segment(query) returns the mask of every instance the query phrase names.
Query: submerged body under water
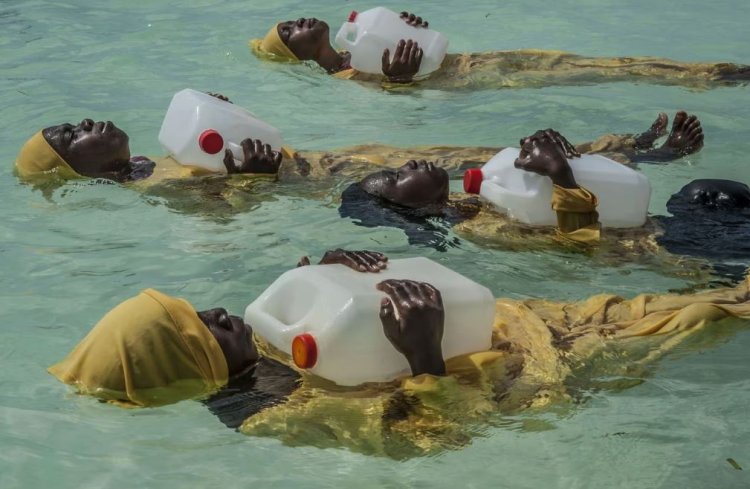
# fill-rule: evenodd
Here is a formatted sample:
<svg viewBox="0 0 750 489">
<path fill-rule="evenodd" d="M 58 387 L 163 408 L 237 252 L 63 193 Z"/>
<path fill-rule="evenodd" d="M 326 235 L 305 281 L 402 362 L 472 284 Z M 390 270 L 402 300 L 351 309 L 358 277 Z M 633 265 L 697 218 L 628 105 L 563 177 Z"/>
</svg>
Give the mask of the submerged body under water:
<svg viewBox="0 0 750 489">
<path fill-rule="evenodd" d="M 657 221 L 664 231 L 657 242 L 675 255 L 698 257 L 711 261 L 717 273 L 739 281 L 746 274 L 750 263 L 750 190 L 747 185 L 732 181 L 707 179 L 693 181 L 671 197 L 667 203 L 667 210 L 673 215 L 657 217 Z"/>
</svg>

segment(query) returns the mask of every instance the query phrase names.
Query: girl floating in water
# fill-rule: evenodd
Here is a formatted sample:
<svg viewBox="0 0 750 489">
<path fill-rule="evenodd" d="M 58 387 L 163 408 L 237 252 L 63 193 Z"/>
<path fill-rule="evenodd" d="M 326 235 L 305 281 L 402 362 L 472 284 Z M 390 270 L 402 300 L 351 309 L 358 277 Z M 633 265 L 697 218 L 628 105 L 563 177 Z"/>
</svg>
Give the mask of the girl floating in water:
<svg viewBox="0 0 750 489">
<path fill-rule="evenodd" d="M 750 66 L 727 63 L 688 63 L 653 57 L 586 57 L 565 52 L 530 49 L 446 55 L 441 67 L 426 79 L 419 81 L 419 86 L 444 90 L 518 88 L 535 88 L 557 85 L 580 85 L 627 81 L 683 86 L 693 88 L 707 88 L 747 82 L 750 78 Z M 413 40 L 403 39 L 393 47 L 393 57 L 387 48 L 382 55 L 382 77 L 359 72 L 350 67 L 350 53 L 337 51 L 330 43 L 328 23 L 315 18 L 300 18 L 278 23 L 271 28 L 264 38 L 249 41 L 253 52 L 263 59 L 286 62 L 312 61 L 336 77 L 378 84 L 384 82 L 395 84 L 411 83 L 419 70 L 423 50 Z M 406 12 L 401 13 L 403 20 L 416 27 L 427 27 L 427 21 Z"/>
<path fill-rule="evenodd" d="M 385 280 L 376 285 L 385 295 L 379 312 L 384 334 L 411 366 L 411 376 L 394 382 L 343 388 L 293 368 L 289 358 L 266 345 L 242 319 L 221 308 L 197 311 L 189 302 L 149 289 L 109 311 L 64 360 L 48 369 L 51 374 L 81 393 L 124 407 L 154 407 L 189 399 L 201 399 L 226 425 L 253 436 L 271 436 L 291 445 L 346 448 L 363 453 L 400 458 L 430 454 L 466 445 L 493 420 L 526 409 L 563 404 L 575 394 L 570 385 L 572 379 L 584 389 L 603 376 L 637 376 L 640 370 L 691 335 L 703 330 L 726 336 L 732 329 L 720 320 L 732 317 L 750 319 L 750 295 L 748 279 L 733 289 L 719 289 L 688 295 L 641 295 L 630 300 L 603 294 L 573 304 L 548 301 L 497 299 L 491 350 L 445 359 L 441 353 L 444 313 L 440 292 L 429 284 L 406 280 Z M 342 263 L 363 273 L 376 273 L 387 267 L 387 258 L 378 253 L 336 251 L 327 253 L 321 263 Z"/>
</svg>

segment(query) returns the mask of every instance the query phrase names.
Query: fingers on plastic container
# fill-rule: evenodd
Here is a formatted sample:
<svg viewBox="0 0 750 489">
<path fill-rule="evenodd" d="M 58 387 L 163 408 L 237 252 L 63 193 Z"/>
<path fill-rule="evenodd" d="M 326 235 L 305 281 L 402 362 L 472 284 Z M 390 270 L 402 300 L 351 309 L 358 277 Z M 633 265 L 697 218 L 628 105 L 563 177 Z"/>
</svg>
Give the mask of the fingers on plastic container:
<svg viewBox="0 0 750 489">
<path fill-rule="evenodd" d="M 246 138 L 252 137 L 272 146 L 277 151 L 283 144 L 280 131 L 259 119 L 243 107 L 223 101 L 202 92 L 186 88 L 174 95 L 165 115 L 159 135 L 159 141 L 166 153 L 181 164 L 201 167 L 211 171 L 223 173 L 227 170 L 223 162 L 224 156 L 222 151 L 228 142 L 240 142 Z M 241 153 L 234 156 L 240 157 Z"/>
<path fill-rule="evenodd" d="M 534 225 L 555 225 L 558 219 L 550 204 L 553 190 L 552 181 L 547 177 L 530 173 L 515 167 L 515 162 L 521 152 L 518 148 L 506 148 L 489 160 L 480 171 L 487 183 L 476 182 L 470 170 L 464 175 L 464 184 L 467 192 L 482 190 L 482 197 L 495 205 L 498 210 L 524 223 Z M 619 163 L 599 155 L 586 154 L 568 161 L 578 184 L 598 197 L 597 210 L 600 222 L 604 227 L 626 228 L 642 226 L 647 217 L 651 188 L 646 176 Z"/>
<path fill-rule="evenodd" d="M 445 358 L 488 349 L 491 343 L 495 301 L 490 290 L 451 270 L 424 257 L 388 260 L 388 267 L 378 273 L 358 273 L 341 264 L 295 268 L 285 273 L 272 284 L 246 309 L 245 322 L 253 325 L 254 333 L 277 349 L 291 356 L 295 367 L 343 386 L 358 385 L 367 382 L 388 382 L 409 373 L 408 361 L 387 338 L 380 316 L 381 302 L 386 295 L 376 287 L 382 280 L 407 278 L 432 285 L 441 294 L 445 314 L 442 348 Z"/>
<path fill-rule="evenodd" d="M 382 74 L 382 56 L 385 49 L 390 49 L 392 53 L 394 48 L 402 39 L 410 39 L 417 43 L 423 51 L 423 57 L 420 63 L 418 75 L 423 76 L 439 69 L 446 54 L 449 40 L 442 34 L 436 31 L 407 24 L 399 14 L 382 7 L 377 7 L 350 15 L 348 22 L 343 23 L 335 38 L 339 47 L 346 48 L 351 54 L 351 66 L 358 71 L 378 75 Z"/>
</svg>

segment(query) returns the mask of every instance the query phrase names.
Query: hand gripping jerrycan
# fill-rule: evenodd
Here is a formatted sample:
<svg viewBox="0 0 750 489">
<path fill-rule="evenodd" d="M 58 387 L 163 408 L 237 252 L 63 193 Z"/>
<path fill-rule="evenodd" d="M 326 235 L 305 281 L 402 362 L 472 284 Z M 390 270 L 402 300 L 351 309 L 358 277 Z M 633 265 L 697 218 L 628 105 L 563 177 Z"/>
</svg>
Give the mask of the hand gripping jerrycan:
<svg viewBox="0 0 750 489">
<path fill-rule="evenodd" d="M 259 139 L 277 151 L 281 149 L 283 142 L 280 132 L 244 108 L 192 89 L 185 89 L 174 95 L 162 124 L 158 140 L 166 152 L 181 164 L 202 167 L 215 172 L 227 172 L 223 162 L 225 148 L 230 148 L 236 160 L 242 159 L 243 152 L 240 143 L 246 138 Z"/>
<path fill-rule="evenodd" d="M 526 224 L 554 226 L 557 222 L 555 212 L 551 209 L 552 183 L 550 178 L 516 168 L 514 164 L 520 153 L 519 148 L 507 148 L 498 153 L 480 169 L 469 169 L 464 176 L 464 191 L 477 194 L 495 205 L 503 213 Z M 599 219 L 603 226 L 617 228 L 641 227 L 646 221 L 651 191 L 650 183 L 645 175 L 603 156 L 583 154 L 580 158 L 571 158 L 569 162 L 577 183 L 595 194 L 599 201 L 598 207 Z"/>
<path fill-rule="evenodd" d="M 417 42 L 423 50 L 423 57 L 417 77 L 425 76 L 439 68 L 446 54 L 449 40 L 442 34 L 434 30 L 408 25 L 397 13 L 382 7 L 377 7 L 360 13 L 352 12 L 348 21 L 344 23 L 336 35 L 335 42 L 340 48 L 348 50 L 351 54 L 351 65 L 354 69 L 371 74 L 382 74 L 382 57 L 384 49 L 388 48 L 393 59 L 397 43 L 402 39 L 406 40 L 411 39 Z"/>
<path fill-rule="evenodd" d="M 304 266 L 284 273 L 257 299 L 246 308 L 244 319 L 258 335 L 276 348 L 290 355 L 298 367 L 343 386 L 350 386 L 368 382 L 385 382 L 410 373 L 409 364 L 404 356 L 396 350 L 386 337 L 379 317 L 380 303 L 386 294 L 376 289 L 376 284 L 386 279 L 406 279 L 430 283 L 441 292 L 445 314 L 442 349 L 444 358 L 490 349 L 495 307 L 495 300 L 488 289 L 451 270 L 428 259 L 421 257 L 388 261 L 388 268 L 378 273 L 357 272 L 341 264 Z"/>
</svg>

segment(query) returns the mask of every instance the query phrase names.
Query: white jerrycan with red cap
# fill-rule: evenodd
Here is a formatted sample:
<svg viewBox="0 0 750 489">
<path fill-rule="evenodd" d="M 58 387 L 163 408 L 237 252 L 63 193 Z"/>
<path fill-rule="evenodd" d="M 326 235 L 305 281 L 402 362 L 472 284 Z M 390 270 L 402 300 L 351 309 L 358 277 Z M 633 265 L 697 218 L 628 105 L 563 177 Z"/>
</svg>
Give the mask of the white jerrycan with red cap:
<svg viewBox="0 0 750 489">
<path fill-rule="evenodd" d="M 464 175 L 464 190 L 468 193 L 478 194 L 484 199 L 492 203 L 501 212 L 526 224 L 552 226 L 557 224 L 556 214 L 551 207 L 553 185 L 550 178 L 516 168 L 514 164 L 520 153 L 519 148 L 506 148 L 494 156 L 480 169 L 468 169 Z M 621 228 L 640 227 L 646 222 L 651 191 L 650 183 L 645 175 L 617 162 L 599 155 L 584 154 L 568 161 L 578 184 L 594 193 L 598 199 L 599 220 L 604 227 Z"/>
<path fill-rule="evenodd" d="M 416 41 L 423 50 L 423 56 L 417 78 L 427 75 L 440 67 L 446 54 L 448 43 L 447 37 L 439 32 L 428 28 L 410 26 L 396 13 L 383 7 L 378 7 L 362 12 L 351 12 L 348 21 L 344 23 L 336 35 L 335 41 L 338 46 L 351 52 L 351 65 L 354 69 L 371 74 L 382 74 L 382 56 L 385 48 L 389 48 L 392 60 L 398 43 L 402 39 Z"/>
<path fill-rule="evenodd" d="M 159 135 L 159 141 L 165 151 L 181 164 L 202 167 L 215 172 L 227 172 L 223 162 L 225 149 L 230 148 L 236 160 L 241 159 L 243 153 L 240 143 L 247 138 L 258 139 L 271 146 L 273 150 L 280 151 L 283 141 L 280 132 L 274 127 L 259 119 L 246 109 L 196 90 L 186 89 L 175 94 L 164 118 Z"/>
<path fill-rule="evenodd" d="M 429 283 L 441 292 L 445 315 L 442 348 L 444 359 L 490 349 L 495 309 L 495 298 L 487 288 L 427 258 L 414 258 L 390 260 L 386 269 L 378 273 L 362 273 L 339 264 L 304 266 L 286 272 L 246 308 L 244 319 L 260 337 L 291 357 L 297 367 L 344 386 L 358 385 L 363 383 L 389 381 L 411 373 L 405 356 L 398 352 L 385 336 L 379 314 L 381 301 L 387 295 L 375 288 L 378 283 L 387 279 L 406 279 Z"/>
</svg>

